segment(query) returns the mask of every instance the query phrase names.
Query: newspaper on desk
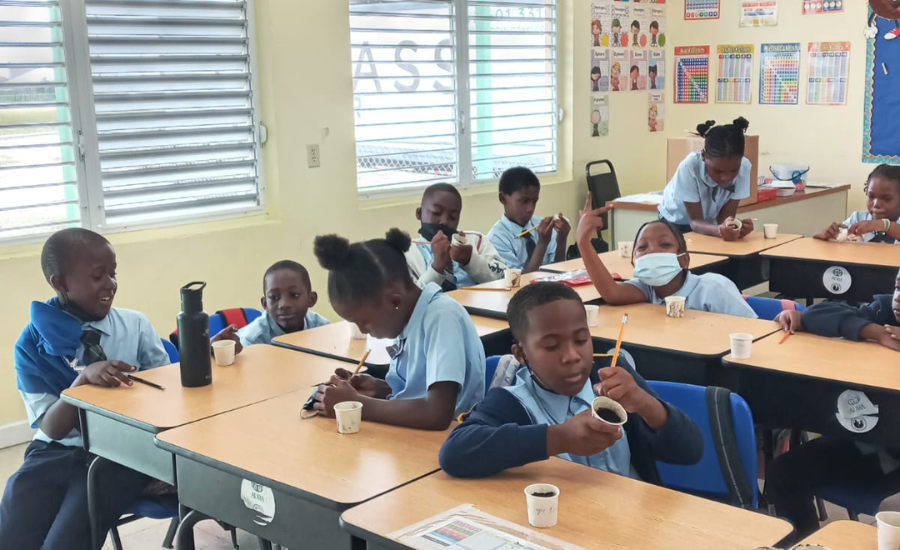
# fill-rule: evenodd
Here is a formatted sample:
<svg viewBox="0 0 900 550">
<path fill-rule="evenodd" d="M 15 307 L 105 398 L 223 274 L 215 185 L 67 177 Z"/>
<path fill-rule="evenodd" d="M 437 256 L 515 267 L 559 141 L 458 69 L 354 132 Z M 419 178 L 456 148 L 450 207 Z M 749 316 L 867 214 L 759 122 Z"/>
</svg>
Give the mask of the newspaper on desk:
<svg viewBox="0 0 900 550">
<path fill-rule="evenodd" d="M 587 550 L 582 547 L 568 543 L 540 533 L 534 530 L 485 513 L 471 504 L 464 504 L 390 534 L 388 537 L 417 550 Z M 525 505 L 523 500 L 522 505 L 524 514 Z"/>
</svg>

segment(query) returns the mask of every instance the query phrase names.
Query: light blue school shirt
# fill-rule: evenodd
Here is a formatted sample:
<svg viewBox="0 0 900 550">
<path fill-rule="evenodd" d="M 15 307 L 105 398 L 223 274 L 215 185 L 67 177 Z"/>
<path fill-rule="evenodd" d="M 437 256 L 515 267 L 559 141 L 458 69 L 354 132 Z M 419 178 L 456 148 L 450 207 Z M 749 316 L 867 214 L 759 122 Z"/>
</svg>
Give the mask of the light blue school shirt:
<svg viewBox="0 0 900 550">
<path fill-rule="evenodd" d="M 434 283 L 429 283 L 423 288 L 409 321 L 401 333 L 394 341 L 394 349 L 400 350 L 392 356 L 386 380 L 392 390 L 391 399 L 420 399 L 425 397 L 429 387 L 438 382 L 453 382 L 459 386 L 455 415 L 466 412 L 483 399 L 485 391 L 485 358 L 483 346 L 469 315 L 459 303 L 442 293 L 440 287 Z"/>
<path fill-rule="evenodd" d="M 534 215 L 526 228 L 510 220 L 504 215 L 491 229 L 488 234 L 488 238 L 508 267 L 512 269 L 523 269 L 528 261 L 526 245 L 527 236 L 518 237 L 525 230 L 540 224 L 543 218 Z M 550 264 L 555 262 L 557 246 L 557 232 L 554 228 L 551 236 L 551 240 L 540 265 Z M 533 230 L 532 234 L 535 244 L 537 243 L 537 230 Z"/>
<path fill-rule="evenodd" d="M 710 273 L 699 275 L 688 272 L 684 284 L 673 296 L 685 297 L 685 307 L 689 309 L 706 311 L 723 314 L 752 318 L 759 318 L 743 297 L 733 282 L 720 274 Z M 641 290 L 649 303 L 660 305 L 665 303 L 663 298 L 658 297 L 654 288 L 641 282 L 635 278 L 626 282 Z"/>
<path fill-rule="evenodd" d="M 864 221 L 870 221 L 875 219 L 871 213 L 867 211 L 856 211 L 842 224 L 848 227 L 857 223 Z M 861 237 L 861 241 L 868 242 L 872 240 L 877 236 L 875 232 L 865 234 Z M 900 219 L 894 221 L 894 223 L 900 224 Z M 900 240 L 896 240 L 894 244 L 900 244 Z"/>
<path fill-rule="evenodd" d="M 145 315 L 139 312 L 126 309 L 112 308 L 107 316 L 100 320 L 83 323 L 82 330 L 95 329 L 101 333 L 100 344 L 108 360 L 122 361 L 143 370 L 170 364 L 169 357 L 156 332 Z M 26 393 L 20 391 L 25 405 L 29 422 L 34 425 L 60 397 L 45 393 Z M 71 447 L 83 447 L 80 429 L 76 427 L 57 443 Z M 53 442 L 51 438 L 38 429 L 33 439 L 46 442 Z M 76 353 L 77 364 L 83 367 L 84 346 L 80 345 Z"/>
<path fill-rule="evenodd" d="M 690 219 L 684 203 L 700 203 L 704 220 L 718 224 L 718 217 L 723 207 L 731 200 L 741 200 L 750 197 L 750 176 L 752 165 L 748 159 L 743 158 L 738 174 L 729 187 L 722 188 L 711 179 L 708 175 L 700 152 L 692 152 L 684 159 L 665 188 L 662 201 L 658 208 L 659 216 L 674 224 L 681 225 L 690 225 Z"/>
<path fill-rule="evenodd" d="M 584 388 L 576 395 L 571 397 L 557 394 L 543 388 L 536 383 L 529 369 L 523 368 L 517 372 L 515 386 L 504 387 L 518 400 L 526 411 L 534 424 L 559 425 L 576 415 L 591 408 L 591 404 L 595 397 L 590 379 L 586 381 Z M 584 457 L 566 453 L 558 455 L 559 458 L 631 478 L 641 479 L 631 464 L 631 454 L 626 432 L 623 427 L 621 439 L 610 447 L 592 456 Z"/>
<path fill-rule="evenodd" d="M 479 283 L 474 280 L 457 262 L 451 260 L 452 270 L 456 286 L 460 288 L 475 286 Z M 426 268 L 430 268 L 434 261 L 434 255 L 432 250 L 430 244 L 418 244 L 417 247 L 424 259 Z M 477 254 L 473 247 L 473 255 Z"/>
<path fill-rule="evenodd" d="M 243 346 L 247 346 L 257 344 L 271 344 L 273 339 L 276 337 L 285 335 L 286 333 L 266 311 L 247 325 L 239 330 L 237 334 L 240 339 Z M 304 326 L 303 330 L 314 328 L 329 324 L 328 320 L 322 316 L 312 311 L 308 311 L 304 318 Z"/>
</svg>

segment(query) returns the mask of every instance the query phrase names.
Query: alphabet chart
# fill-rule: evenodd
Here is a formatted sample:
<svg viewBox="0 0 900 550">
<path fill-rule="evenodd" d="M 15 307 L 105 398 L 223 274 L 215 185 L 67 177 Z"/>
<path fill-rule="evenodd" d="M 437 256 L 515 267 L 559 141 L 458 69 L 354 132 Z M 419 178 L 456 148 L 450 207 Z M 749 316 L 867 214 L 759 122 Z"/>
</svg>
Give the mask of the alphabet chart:
<svg viewBox="0 0 900 550">
<path fill-rule="evenodd" d="M 748 104 L 751 102 L 751 82 L 752 60 L 754 49 L 754 45 L 717 45 L 718 63 L 717 84 L 716 103 Z"/>
<path fill-rule="evenodd" d="M 851 42 L 813 42 L 808 44 L 808 76 L 807 105 L 845 105 L 847 101 L 848 77 Z"/>
<path fill-rule="evenodd" d="M 799 92 L 800 48 L 800 43 L 783 43 L 781 44 L 762 44 L 761 49 L 760 90 L 759 103 L 771 105 L 798 105 Z"/>
<path fill-rule="evenodd" d="M 719 19 L 720 9 L 720 0 L 685 0 L 685 20 Z"/>
<path fill-rule="evenodd" d="M 675 48 L 676 69 L 675 80 L 675 103 L 708 103 L 709 65 L 710 46 L 684 46 Z"/>
</svg>

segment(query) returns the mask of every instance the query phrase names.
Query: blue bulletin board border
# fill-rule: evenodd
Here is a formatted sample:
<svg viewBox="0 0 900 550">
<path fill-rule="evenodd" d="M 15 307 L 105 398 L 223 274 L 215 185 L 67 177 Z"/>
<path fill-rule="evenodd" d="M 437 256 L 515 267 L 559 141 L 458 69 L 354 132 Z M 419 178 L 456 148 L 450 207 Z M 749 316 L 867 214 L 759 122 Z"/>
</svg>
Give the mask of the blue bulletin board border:
<svg viewBox="0 0 900 550">
<path fill-rule="evenodd" d="M 866 163 L 890 163 L 895 164 L 900 163 L 900 155 L 877 155 L 872 153 L 872 131 L 874 86 L 876 63 L 876 45 L 878 39 L 867 39 L 865 88 L 864 105 L 864 127 L 862 161 Z M 879 26 L 884 21 L 877 17 L 876 23 L 879 27 L 879 38 L 887 30 Z"/>
</svg>

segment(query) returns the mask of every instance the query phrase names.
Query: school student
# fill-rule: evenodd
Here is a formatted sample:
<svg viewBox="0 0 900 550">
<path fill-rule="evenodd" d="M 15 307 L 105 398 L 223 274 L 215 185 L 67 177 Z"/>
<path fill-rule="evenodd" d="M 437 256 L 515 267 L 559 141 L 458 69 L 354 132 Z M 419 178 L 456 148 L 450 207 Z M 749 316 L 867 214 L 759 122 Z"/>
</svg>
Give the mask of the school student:
<svg viewBox="0 0 900 550">
<path fill-rule="evenodd" d="M 900 446 L 894 450 L 856 443 L 848 439 L 832 436 L 823 436 L 777 457 L 767 469 L 767 494 L 777 513 L 795 523 L 797 541 L 819 528 L 818 517 L 812 498 L 820 488 L 830 483 L 875 481 L 883 497 L 900 492 L 900 483 L 886 476 L 900 468 Z M 842 338 L 853 341 L 872 341 L 900 352 L 900 272 L 898 274 L 893 294 L 877 295 L 872 303 L 856 307 L 836 302 L 822 302 L 811 307 L 804 312 L 783 311 L 776 320 L 785 332 L 805 331 L 825 337 Z M 860 357 L 865 362 L 865 352 L 861 349 Z"/>
<path fill-rule="evenodd" d="M 900 271 L 898 273 L 893 294 L 876 295 L 871 303 L 856 307 L 845 303 L 828 301 L 815 304 L 804 312 L 792 311 L 783 311 L 776 319 L 784 331 L 793 333 L 804 331 L 824 337 L 841 338 L 853 341 L 869 341 L 878 343 L 896 351 L 900 351 Z"/>
<path fill-rule="evenodd" d="M 462 207 L 462 198 L 458 190 L 451 184 L 439 183 L 430 186 L 425 190 L 420 207 L 416 209 L 416 217 L 421 223 L 419 237 L 430 244 L 416 243 L 405 255 L 412 277 L 421 288 L 432 282 L 439 285 L 447 291 L 502 279 L 506 266 L 498 253 L 484 234 L 473 231 L 458 232 Z"/>
<path fill-rule="evenodd" d="M 900 244 L 900 166 L 881 164 L 872 171 L 863 190 L 867 196 L 867 210 L 854 212 L 843 224 L 832 223 L 828 228 L 813 237 L 822 240 L 831 240 L 837 238 L 842 228 L 848 228 L 848 234 L 853 235 L 865 242 Z"/>
<path fill-rule="evenodd" d="M 594 362 L 592 340 L 582 301 L 573 289 L 556 283 L 536 283 L 523 287 L 510 301 L 507 314 L 515 343 L 511 351 L 524 367 L 518 371 L 514 385 L 492 389 L 485 398 L 449 436 L 440 452 L 440 467 L 451 476 L 474 478 L 491 476 L 502 471 L 554 456 L 621 475 L 654 483 L 660 483 L 655 461 L 693 465 L 702 457 L 703 438 L 694 422 L 678 409 L 660 400 L 626 359 L 610 369 L 608 359 Z M 591 403 L 596 395 L 604 395 L 620 403 L 629 413 L 624 428 L 607 424 L 591 416 Z"/>
<path fill-rule="evenodd" d="M 504 216 L 493 226 L 488 235 L 489 239 L 509 268 L 520 269 L 527 273 L 538 270 L 542 265 L 558 262 L 565 260 L 567 238 L 571 228 L 568 222 L 561 213 L 556 217 L 541 218 L 534 215 L 540 192 L 540 183 L 537 177 L 529 168 L 515 167 L 507 170 L 502 174 L 499 183 L 499 199 L 504 208 Z"/>
<path fill-rule="evenodd" d="M 711 273 L 696 275 L 689 271 L 690 258 L 684 236 L 674 225 L 662 219 L 646 223 L 640 228 L 635 239 L 633 252 L 634 278 L 625 282 L 616 282 L 591 245 L 591 239 L 603 225 L 601 216 L 608 208 L 590 210 L 591 200 L 589 195 L 576 232 L 577 244 L 585 263 L 585 267 L 595 287 L 607 303 L 618 305 L 648 302 L 654 304 L 664 304 L 667 296 L 685 296 L 685 308 L 751 318 L 758 318 L 733 282 L 719 274 Z"/>
<path fill-rule="evenodd" d="M 117 291 L 115 251 L 108 241 L 98 234 L 81 228 L 59 230 L 47 240 L 42 250 L 41 265 L 45 277 L 57 296 L 45 302 L 36 301 L 31 303 L 30 320 L 15 345 L 16 379 L 31 425 L 38 430 L 25 452 L 24 464 L 8 480 L 0 505 L 0 548 L 23 550 L 55 549 L 88 550 L 92 548 L 91 529 L 87 509 L 87 467 L 90 456 L 84 450 L 78 423 L 78 408 L 59 400 L 60 394 L 64 389 L 90 384 L 105 387 L 133 386 L 129 373 L 168 364 L 169 360 L 158 336 L 144 315 L 135 311 L 111 307 Z M 99 481 L 100 527 L 104 534 L 149 483 L 149 477 L 112 463 Z"/>
<path fill-rule="evenodd" d="M 728 242 L 744 237 L 753 231 L 753 221 L 749 219 L 742 220 L 743 226 L 739 230 L 729 224 L 734 220 L 740 200 L 750 197 L 750 184 L 751 162 L 744 157 L 745 143 L 744 135 L 749 125 L 746 119 L 738 118 L 732 124 L 716 126 L 713 120 L 697 126 L 697 133 L 705 139 L 703 151 L 690 153 L 681 163 L 664 190 L 663 199 L 658 208 L 659 216 L 675 225 L 683 232 L 694 231 L 698 233 L 722 238 Z"/>
<path fill-rule="evenodd" d="M 386 379 L 380 380 L 368 375 L 352 376 L 346 369 L 338 369 L 328 385 L 319 386 L 315 399 L 315 410 L 328 416 L 334 416 L 333 405 L 345 401 L 359 401 L 363 403 L 362 415 L 365 420 L 421 429 L 445 430 L 456 415 L 468 410 L 483 397 L 485 384 L 485 357 L 482 344 L 469 316 L 459 303 L 443 294 L 438 285 L 431 283 L 420 289 L 411 278 L 404 255 L 411 243 L 408 235 L 398 229 L 391 229 L 384 238 L 350 244 L 347 239 L 335 235 L 317 236 L 314 244 L 316 257 L 328 273 L 328 292 L 333 308 L 341 317 L 358 325 L 361 331 L 379 338 L 393 338 L 395 343 L 388 350 L 392 359 Z"/>
</svg>

